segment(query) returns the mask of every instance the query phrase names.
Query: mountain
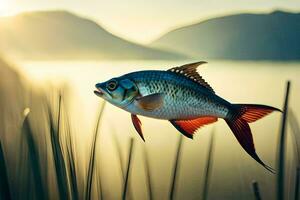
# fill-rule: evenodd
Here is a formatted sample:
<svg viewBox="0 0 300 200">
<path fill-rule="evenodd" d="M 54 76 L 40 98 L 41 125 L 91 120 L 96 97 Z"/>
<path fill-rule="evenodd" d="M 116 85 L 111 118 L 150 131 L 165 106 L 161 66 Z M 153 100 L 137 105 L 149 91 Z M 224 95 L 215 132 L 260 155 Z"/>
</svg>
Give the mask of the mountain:
<svg viewBox="0 0 300 200">
<path fill-rule="evenodd" d="M 246 60 L 300 60 L 300 13 L 291 13 L 280 11 L 275 11 L 268 14 L 240 14 L 221 17 L 211 19 L 195 24 L 176 29 L 169 32 L 158 39 L 151 43 L 151 47 L 161 48 L 187 54 L 194 58 L 209 59 L 223 59 Z"/>
<path fill-rule="evenodd" d="M 127 41 L 110 33 L 93 21 L 79 17 L 71 13 L 63 11 L 44 11 L 42 12 L 33 12 L 20 14 L 12 17 L 4 17 L 0 18 L 0 51 L 7 56 L 25 59 L 110 59 L 177 59 L 187 57 L 177 53 L 173 53 L 169 51 L 161 50 L 144 46 Z"/>
</svg>

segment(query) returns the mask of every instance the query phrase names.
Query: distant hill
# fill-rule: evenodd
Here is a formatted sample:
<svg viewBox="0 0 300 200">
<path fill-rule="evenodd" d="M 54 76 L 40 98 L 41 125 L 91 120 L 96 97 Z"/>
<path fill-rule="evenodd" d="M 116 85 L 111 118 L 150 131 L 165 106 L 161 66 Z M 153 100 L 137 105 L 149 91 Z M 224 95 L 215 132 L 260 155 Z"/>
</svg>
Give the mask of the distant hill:
<svg viewBox="0 0 300 200">
<path fill-rule="evenodd" d="M 34 12 L 21 14 L 11 17 L 4 17 L 0 18 L 0 52 L 6 55 L 23 59 L 174 59 L 185 58 L 186 56 L 168 51 L 160 50 L 139 45 L 125 40 L 110 33 L 93 21 L 79 17 L 71 13 L 63 11 L 46 11 L 44 12 Z"/>
<path fill-rule="evenodd" d="M 226 59 L 249 60 L 300 60 L 300 13 L 291 13 L 280 11 L 276 11 L 269 14 L 240 14 L 215 18 L 211 19 L 192 25 L 179 28 L 169 32 L 153 42 L 150 46 L 184 53 L 195 58 L 208 59 Z"/>
</svg>

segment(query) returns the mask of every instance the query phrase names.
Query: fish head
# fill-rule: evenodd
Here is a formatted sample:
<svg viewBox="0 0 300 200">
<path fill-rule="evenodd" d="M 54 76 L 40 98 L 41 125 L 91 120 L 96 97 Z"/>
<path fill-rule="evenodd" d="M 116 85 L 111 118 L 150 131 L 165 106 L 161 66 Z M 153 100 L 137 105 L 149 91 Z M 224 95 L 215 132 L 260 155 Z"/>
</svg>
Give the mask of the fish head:
<svg viewBox="0 0 300 200">
<path fill-rule="evenodd" d="M 95 86 L 97 90 L 94 91 L 95 94 L 100 97 L 114 105 L 118 107 L 123 108 L 130 104 L 138 95 L 139 93 L 138 87 L 136 85 L 132 80 L 124 78 L 114 78 L 105 82 L 99 83 L 98 82 Z"/>
</svg>

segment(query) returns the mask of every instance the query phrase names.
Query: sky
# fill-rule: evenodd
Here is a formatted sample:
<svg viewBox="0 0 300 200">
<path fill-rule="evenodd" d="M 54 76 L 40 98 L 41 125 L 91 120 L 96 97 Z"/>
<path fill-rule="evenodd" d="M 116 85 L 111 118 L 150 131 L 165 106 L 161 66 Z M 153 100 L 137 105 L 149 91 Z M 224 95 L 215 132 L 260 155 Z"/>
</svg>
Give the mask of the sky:
<svg viewBox="0 0 300 200">
<path fill-rule="evenodd" d="M 147 44 L 161 35 L 177 27 L 198 22 L 209 18 L 233 13 L 250 12 L 269 12 L 275 9 L 282 9 L 296 12 L 300 12 L 300 0 L 0 0 L 0 16 L 13 15 L 20 12 L 39 10 L 67 10 L 77 14 L 94 20 L 109 31 L 117 35 L 129 40 L 140 43 Z"/>
</svg>

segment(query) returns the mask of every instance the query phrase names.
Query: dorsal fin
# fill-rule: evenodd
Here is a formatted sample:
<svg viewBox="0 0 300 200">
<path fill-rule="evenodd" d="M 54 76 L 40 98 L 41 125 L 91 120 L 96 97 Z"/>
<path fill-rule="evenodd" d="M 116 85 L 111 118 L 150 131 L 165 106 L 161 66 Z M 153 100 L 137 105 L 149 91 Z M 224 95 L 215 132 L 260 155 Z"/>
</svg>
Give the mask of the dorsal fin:
<svg viewBox="0 0 300 200">
<path fill-rule="evenodd" d="M 201 77 L 197 71 L 197 67 L 200 65 L 207 63 L 208 62 L 203 61 L 197 62 L 184 65 L 177 67 L 172 68 L 166 71 L 170 71 L 181 75 L 187 77 L 192 80 L 198 83 L 202 86 L 213 92 L 215 92 L 214 91 L 210 85 Z"/>
</svg>

